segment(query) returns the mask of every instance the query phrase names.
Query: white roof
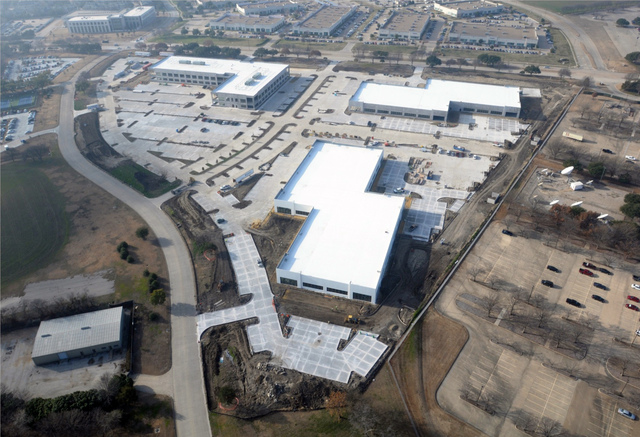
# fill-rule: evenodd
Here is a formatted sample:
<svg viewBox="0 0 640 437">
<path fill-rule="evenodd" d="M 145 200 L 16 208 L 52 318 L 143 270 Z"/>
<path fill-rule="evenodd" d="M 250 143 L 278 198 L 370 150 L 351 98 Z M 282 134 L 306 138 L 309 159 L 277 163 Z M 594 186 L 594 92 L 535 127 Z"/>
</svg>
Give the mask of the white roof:
<svg viewBox="0 0 640 437">
<path fill-rule="evenodd" d="M 71 22 L 95 21 L 108 20 L 109 16 L 105 15 L 101 15 L 103 16 L 82 16 L 70 18 L 68 21 Z"/>
<path fill-rule="evenodd" d="M 251 63 L 232 60 L 201 58 L 192 57 L 172 56 L 161 61 L 151 68 L 156 72 L 180 70 L 193 73 L 194 72 L 212 73 L 220 75 L 227 74 L 233 74 L 233 76 L 214 91 L 216 93 L 224 93 L 254 96 L 284 70 L 289 66 L 285 64 L 255 62 Z M 179 63 L 188 61 L 192 63 Z"/>
<path fill-rule="evenodd" d="M 121 335 L 121 320 L 124 312 L 122 306 L 109 309 L 54 319 L 41 322 L 36 337 L 32 353 L 32 357 L 44 356 L 101 345 L 106 343 L 119 342 Z"/>
<path fill-rule="evenodd" d="M 153 8 L 152 6 L 144 6 L 142 7 L 137 7 L 128 11 L 124 15 L 128 17 L 142 16 L 143 15 Z"/>
<path fill-rule="evenodd" d="M 373 177 L 382 154 L 382 150 L 328 143 L 317 141 L 294 175 L 275 199 L 309 205 L 314 208 L 278 268 L 315 277 L 374 288 L 378 286 L 384 264 L 404 203 L 404 197 L 369 192 L 365 191 Z"/>
<path fill-rule="evenodd" d="M 519 87 L 491 85 L 465 82 L 459 82 L 436 79 L 429 79 L 424 89 L 411 87 L 363 82 L 351 100 L 357 102 L 404 108 L 411 108 L 427 110 L 448 111 L 450 102 L 461 102 L 484 105 L 512 107 L 520 107 Z"/>
</svg>

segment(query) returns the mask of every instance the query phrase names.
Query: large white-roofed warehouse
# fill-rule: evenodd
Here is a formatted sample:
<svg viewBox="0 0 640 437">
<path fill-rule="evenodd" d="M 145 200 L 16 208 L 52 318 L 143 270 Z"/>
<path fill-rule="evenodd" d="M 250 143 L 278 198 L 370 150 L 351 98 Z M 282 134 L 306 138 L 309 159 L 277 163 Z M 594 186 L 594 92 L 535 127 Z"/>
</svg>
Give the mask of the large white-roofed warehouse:
<svg viewBox="0 0 640 437">
<path fill-rule="evenodd" d="M 123 306 L 108 309 L 49 320 L 41 322 L 36 337 L 32 353 L 32 359 L 36 366 L 68 359 L 84 357 L 123 348 L 125 321 Z"/>
<path fill-rule="evenodd" d="M 436 79 L 428 79 L 424 88 L 420 88 L 363 82 L 349 102 L 349 110 L 358 112 L 447 121 L 451 112 L 473 113 L 509 117 L 519 117 L 521 108 L 520 97 L 521 92 L 519 87 L 492 85 L 464 82 L 459 82 Z"/>
<path fill-rule="evenodd" d="M 160 61 L 150 68 L 153 80 L 161 82 L 215 86 L 213 93 L 215 100 L 220 106 L 249 109 L 257 109 L 282 87 L 290 78 L 289 66 L 285 64 L 253 62 L 253 63 L 230 60 L 173 56 Z"/>
<path fill-rule="evenodd" d="M 405 200 L 403 196 L 381 194 L 369 191 L 383 160 L 383 150 L 316 141 L 311 149 L 294 174 L 274 199 L 275 212 L 307 217 L 303 226 L 276 269 L 277 281 L 281 283 L 331 295 L 375 303 L 379 302 L 379 289 L 389 260 L 397 229 L 401 221 Z"/>
</svg>

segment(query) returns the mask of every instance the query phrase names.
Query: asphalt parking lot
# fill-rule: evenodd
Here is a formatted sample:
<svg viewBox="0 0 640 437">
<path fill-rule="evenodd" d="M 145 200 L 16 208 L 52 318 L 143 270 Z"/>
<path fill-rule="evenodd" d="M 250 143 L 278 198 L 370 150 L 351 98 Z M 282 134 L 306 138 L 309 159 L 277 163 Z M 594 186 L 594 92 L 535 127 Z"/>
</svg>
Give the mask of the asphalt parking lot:
<svg viewBox="0 0 640 437">
<path fill-rule="evenodd" d="M 597 396 L 594 402 L 594 408 L 591 409 L 588 422 L 585 432 L 585 437 L 599 437 L 603 436 L 620 437 L 630 437 L 634 435 L 632 426 L 633 422 L 617 413 L 617 409 L 622 406 L 613 400 L 602 396 Z"/>
<path fill-rule="evenodd" d="M 544 417 L 562 424 L 565 419 L 573 398 L 576 381 L 558 373 L 539 364 L 533 372 L 535 376 L 525 400 L 524 410 L 530 412 L 535 418 L 540 420 Z"/>
</svg>

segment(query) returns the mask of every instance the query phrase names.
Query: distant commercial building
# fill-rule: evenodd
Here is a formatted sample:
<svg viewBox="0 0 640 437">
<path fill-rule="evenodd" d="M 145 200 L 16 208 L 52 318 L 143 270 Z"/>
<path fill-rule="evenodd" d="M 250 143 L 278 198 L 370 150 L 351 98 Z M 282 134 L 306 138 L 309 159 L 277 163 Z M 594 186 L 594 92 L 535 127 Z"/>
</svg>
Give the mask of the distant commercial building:
<svg viewBox="0 0 640 437">
<path fill-rule="evenodd" d="M 521 108 L 520 99 L 520 89 L 516 87 L 502 86 L 473 83 L 448 81 L 436 79 L 428 79 L 425 88 L 419 88 L 363 82 L 349 102 L 350 110 L 366 113 L 379 114 L 444 121 L 448 120 L 449 112 L 475 113 L 508 117 L 519 117 Z"/>
<path fill-rule="evenodd" d="M 434 2 L 434 10 L 456 18 L 465 18 L 476 17 L 486 15 L 499 14 L 503 9 L 503 5 L 501 4 L 483 0 L 466 0 L 464 1 L 438 2 Z"/>
<path fill-rule="evenodd" d="M 258 15 L 262 16 L 267 15 L 278 14 L 285 15 L 301 8 L 300 4 L 290 1 L 262 1 L 264 2 L 248 3 L 248 2 L 236 4 L 236 10 L 244 15 Z"/>
<path fill-rule="evenodd" d="M 303 35 L 330 36 L 352 16 L 356 13 L 357 7 L 343 7 L 322 5 L 322 7 L 315 11 L 305 19 L 293 26 L 293 33 Z"/>
<path fill-rule="evenodd" d="M 335 296 L 375 303 L 379 302 L 379 289 L 387 267 L 391 250 L 404 208 L 405 197 L 369 192 L 383 161 L 383 150 L 316 141 L 294 174 L 280 191 L 273 202 L 277 213 L 306 217 L 305 222 L 291 245 L 276 268 L 277 279 L 279 283 Z"/>
<path fill-rule="evenodd" d="M 230 60 L 172 56 L 162 60 L 150 68 L 153 80 L 161 82 L 216 86 L 213 92 L 214 100 L 221 106 L 248 109 L 257 109 L 283 85 L 290 79 L 289 65 L 284 64 L 256 62 L 252 63 Z"/>
<path fill-rule="evenodd" d="M 36 366 L 72 358 L 80 358 L 123 348 L 125 322 L 124 311 L 123 307 L 116 307 L 110 309 L 75 315 L 41 322 L 36 337 L 32 353 L 32 359 Z"/>
<path fill-rule="evenodd" d="M 487 45 L 507 47 L 533 49 L 538 47 L 539 35 L 535 28 L 521 25 L 511 25 L 511 26 L 486 23 L 475 23 L 455 22 L 452 27 L 448 35 L 448 42 L 458 42 L 466 44 L 479 45 Z"/>
<path fill-rule="evenodd" d="M 390 17 L 387 20 L 379 30 L 379 37 L 383 39 L 393 39 L 418 40 L 422 37 L 429 23 L 430 19 L 428 14 L 399 12 L 401 13 L 395 13 Z"/>
<path fill-rule="evenodd" d="M 80 16 L 71 18 L 66 21 L 66 25 L 70 33 L 88 34 L 109 33 L 135 31 L 147 26 L 155 20 L 156 14 L 155 7 L 151 6 L 145 6 L 132 9 L 124 13 L 106 15 Z"/>
<path fill-rule="evenodd" d="M 223 14 L 224 15 L 210 22 L 210 29 L 266 34 L 273 33 L 285 25 L 285 21 L 284 16 L 280 15 L 259 16 L 255 15 Z"/>
</svg>

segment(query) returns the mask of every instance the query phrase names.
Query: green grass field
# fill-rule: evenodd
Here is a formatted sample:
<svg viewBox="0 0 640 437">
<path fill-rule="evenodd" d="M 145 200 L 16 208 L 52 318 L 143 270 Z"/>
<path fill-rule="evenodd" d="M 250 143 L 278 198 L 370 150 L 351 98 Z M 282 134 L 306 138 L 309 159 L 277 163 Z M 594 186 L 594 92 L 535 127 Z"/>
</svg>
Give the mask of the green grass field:
<svg viewBox="0 0 640 437">
<path fill-rule="evenodd" d="M 582 1 L 564 0 L 560 1 L 556 0 L 542 0 L 540 1 L 524 0 L 523 3 L 559 14 L 567 13 L 581 13 L 592 12 L 610 9 L 615 6 L 608 5 L 604 2 L 599 0 Z M 614 2 L 616 8 L 623 8 L 625 4 L 630 5 L 638 2 L 625 1 L 627 2 Z"/>
<path fill-rule="evenodd" d="M 112 169 L 108 170 L 113 176 L 146 196 L 151 198 L 159 196 L 181 185 L 181 180 L 170 182 L 156 175 L 145 168 L 131 161 L 127 161 Z"/>
<path fill-rule="evenodd" d="M 39 163 L 14 163 L 3 167 L 1 174 L 1 268 L 2 284 L 6 284 L 36 270 L 49 262 L 65 244 L 69 233 L 69 223 L 65 208 L 65 199 L 45 174 L 39 168 Z"/>
</svg>

